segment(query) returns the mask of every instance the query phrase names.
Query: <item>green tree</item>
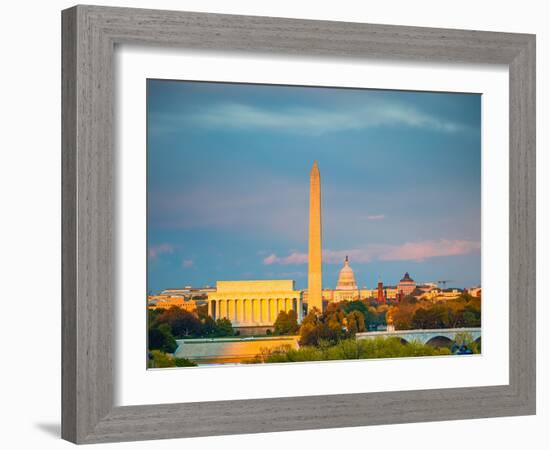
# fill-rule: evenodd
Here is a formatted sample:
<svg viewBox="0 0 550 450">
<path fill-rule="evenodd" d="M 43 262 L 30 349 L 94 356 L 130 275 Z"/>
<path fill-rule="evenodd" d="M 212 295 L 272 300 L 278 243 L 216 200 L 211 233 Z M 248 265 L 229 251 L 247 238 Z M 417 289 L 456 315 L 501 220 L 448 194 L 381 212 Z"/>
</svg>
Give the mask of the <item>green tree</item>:
<svg viewBox="0 0 550 450">
<path fill-rule="evenodd" d="M 294 310 L 290 310 L 288 313 L 281 311 L 277 317 L 274 323 L 274 328 L 275 334 L 280 335 L 285 335 L 294 334 L 298 331 L 299 327 L 297 321 L 297 315 Z"/>
<path fill-rule="evenodd" d="M 231 336 L 235 333 L 234 332 L 231 321 L 229 319 L 225 318 L 221 318 L 216 320 L 215 334 L 220 337 Z"/>
<path fill-rule="evenodd" d="M 398 357 L 447 355 L 452 354 L 448 348 L 437 348 L 416 342 L 412 342 L 406 345 L 402 344 L 399 338 L 386 338 L 381 337 L 369 340 L 346 339 L 333 344 L 325 340 L 320 340 L 316 346 L 302 345 L 297 349 L 288 346 L 264 352 L 248 362 L 253 363 L 280 363 L 302 361 L 337 360 Z M 309 323 L 308 327 L 314 326 Z M 317 329 L 321 328 L 323 324 L 320 325 Z"/>
<path fill-rule="evenodd" d="M 436 305 L 428 309 L 420 308 L 414 313 L 412 320 L 412 327 L 420 329 L 430 329 L 445 328 L 445 318 L 447 314 L 445 307 L 438 305 Z"/>
<path fill-rule="evenodd" d="M 481 327 L 481 305 L 479 299 L 473 298 L 464 308 L 464 318 L 465 326 L 470 327 Z"/>
<path fill-rule="evenodd" d="M 476 318 L 476 314 L 471 311 L 465 311 L 463 315 L 464 319 L 464 326 L 467 327 L 476 327 L 480 326 L 480 320 Z"/>
<path fill-rule="evenodd" d="M 357 332 L 364 332 L 366 328 L 365 327 L 365 320 L 363 314 L 357 310 L 353 310 L 346 316 L 346 320 L 347 324 L 348 334 L 350 337 L 354 337 Z"/>
<path fill-rule="evenodd" d="M 458 328 L 464 326 L 464 310 L 460 305 L 449 304 L 446 309 L 446 313 L 443 319 L 443 326 L 446 328 Z"/>
<path fill-rule="evenodd" d="M 198 365 L 194 362 L 186 358 L 182 358 L 174 357 L 173 360 L 175 366 L 178 367 L 194 367 Z"/>
<path fill-rule="evenodd" d="M 399 304 L 401 305 L 396 305 L 392 311 L 393 321 L 396 330 L 405 330 L 413 328 L 412 321 L 416 309 L 416 305 L 403 304 Z"/>
<path fill-rule="evenodd" d="M 210 316 L 207 316 L 201 320 L 201 330 L 200 335 L 203 336 L 211 336 L 215 334 L 216 330 L 216 323 L 214 319 Z"/>
<path fill-rule="evenodd" d="M 368 307 L 366 303 L 362 301 L 356 300 L 357 301 L 347 302 L 343 307 L 345 312 L 349 313 L 353 311 L 359 311 L 363 316 L 365 327 L 371 329 L 375 328 L 380 324 L 384 324 L 385 313 L 378 313 L 376 307 Z"/>
<path fill-rule="evenodd" d="M 339 338 L 338 334 L 335 329 L 330 327 L 325 323 L 320 323 L 316 325 L 310 324 L 303 325 L 300 329 L 300 346 L 319 346 L 323 342 L 329 342 L 331 345 L 337 342 Z"/>
<path fill-rule="evenodd" d="M 169 325 L 173 335 L 180 338 L 185 337 L 200 335 L 201 331 L 201 322 L 195 314 L 177 307 L 173 307 L 166 310 L 156 318 L 154 324 L 158 324 L 165 323 Z"/>
<path fill-rule="evenodd" d="M 193 367 L 198 365 L 196 363 L 186 358 L 178 358 L 166 353 L 159 350 L 152 350 L 149 355 L 148 363 L 148 367 L 153 368 L 185 367 Z"/>
<path fill-rule="evenodd" d="M 284 330 L 288 321 L 288 317 L 286 312 L 282 310 L 283 311 L 280 311 L 274 323 L 274 331 L 276 335 L 284 334 Z"/>
<path fill-rule="evenodd" d="M 207 317 L 208 317 L 208 306 L 207 304 L 203 304 L 201 305 L 197 305 L 196 310 L 197 317 L 202 321 Z"/>
<path fill-rule="evenodd" d="M 358 311 L 362 313 L 364 317 L 369 313 L 367 305 L 363 302 L 358 300 L 354 300 L 356 301 L 346 302 L 343 306 L 343 308 L 346 313 L 349 313 L 353 311 Z"/>
<path fill-rule="evenodd" d="M 166 324 L 160 324 L 160 325 L 149 328 L 148 337 L 148 344 L 150 350 L 159 350 L 166 353 L 172 353 L 176 350 L 178 346 L 176 341 L 174 337 L 171 332 L 170 327 Z"/>
<path fill-rule="evenodd" d="M 175 367 L 174 360 L 172 356 L 159 350 L 152 350 L 150 354 L 150 358 L 148 362 L 149 367 L 154 368 L 162 368 Z"/>
<path fill-rule="evenodd" d="M 147 313 L 148 326 L 152 326 L 155 322 L 158 317 L 159 316 L 165 311 L 161 309 L 152 309 L 148 308 Z"/>
<path fill-rule="evenodd" d="M 316 325 L 321 322 L 320 321 L 321 315 L 318 309 L 313 307 L 303 319 L 302 321 L 302 325 L 310 325 L 308 324 Z"/>
<path fill-rule="evenodd" d="M 417 298 L 412 295 L 405 295 L 401 301 L 402 304 L 406 304 L 413 305 L 418 303 L 418 302 Z"/>
<path fill-rule="evenodd" d="M 458 346 L 462 346 L 466 347 L 470 346 L 473 342 L 473 338 L 471 334 L 467 332 L 460 332 L 455 335 L 455 342 Z"/>
</svg>

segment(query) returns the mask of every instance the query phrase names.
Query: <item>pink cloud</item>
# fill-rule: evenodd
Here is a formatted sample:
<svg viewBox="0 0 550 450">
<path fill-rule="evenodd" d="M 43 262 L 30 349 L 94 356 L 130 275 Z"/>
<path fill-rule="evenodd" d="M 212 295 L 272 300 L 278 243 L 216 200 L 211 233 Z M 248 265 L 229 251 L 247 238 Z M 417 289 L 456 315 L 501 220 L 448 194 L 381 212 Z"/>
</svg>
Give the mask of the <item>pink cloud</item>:
<svg viewBox="0 0 550 450">
<path fill-rule="evenodd" d="M 149 259 L 154 261 L 158 259 L 160 255 L 165 254 L 172 254 L 174 251 L 174 246 L 170 244 L 164 243 L 163 244 L 155 245 L 149 247 L 148 250 L 148 255 Z"/>
<path fill-rule="evenodd" d="M 187 259 L 182 261 L 182 267 L 185 268 L 190 268 L 194 266 L 194 261 L 190 259 Z"/>
<path fill-rule="evenodd" d="M 341 250 L 323 250 L 323 262 L 331 264 L 339 264 L 348 256 L 353 262 L 362 263 L 367 263 L 374 260 L 389 261 L 395 261 L 406 260 L 419 262 L 434 257 L 463 255 L 471 253 L 481 248 L 480 242 L 476 241 L 460 240 L 452 240 L 442 239 L 440 240 L 430 240 L 414 242 L 409 242 L 399 245 L 372 245 L 365 248 Z M 262 261 L 266 265 L 278 264 L 283 265 L 293 265 L 306 264 L 308 260 L 307 253 L 292 252 L 290 255 L 281 257 L 273 253 Z"/>
<path fill-rule="evenodd" d="M 426 241 L 406 243 L 402 245 L 388 249 L 388 251 L 381 254 L 379 259 L 391 261 L 402 260 L 422 261 L 429 258 L 444 256 L 451 256 L 468 254 L 481 248 L 479 242 L 463 240 L 440 240 L 438 241 Z"/>
<path fill-rule="evenodd" d="M 274 254 L 272 254 L 263 259 L 263 264 L 265 265 L 280 264 L 284 265 L 297 264 L 302 264 L 307 263 L 308 259 L 308 255 L 304 253 L 292 252 L 291 254 L 285 257 L 279 257 Z"/>
<path fill-rule="evenodd" d="M 386 219 L 384 214 L 379 214 L 377 215 L 371 215 L 367 216 L 367 219 L 370 221 L 377 221 Z"/>
</svg>

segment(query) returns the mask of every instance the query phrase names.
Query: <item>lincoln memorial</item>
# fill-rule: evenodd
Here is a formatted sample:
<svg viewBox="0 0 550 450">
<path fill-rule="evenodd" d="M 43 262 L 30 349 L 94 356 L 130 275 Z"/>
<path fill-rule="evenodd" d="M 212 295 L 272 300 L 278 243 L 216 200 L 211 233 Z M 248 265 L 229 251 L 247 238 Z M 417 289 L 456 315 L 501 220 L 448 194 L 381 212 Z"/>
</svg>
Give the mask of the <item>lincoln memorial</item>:
<svg viewBox="0 0 550 450">
<path fill-rule="evenodd" d="M 217 281 L 216 290 L 207 295 L 208 313 L 213 319 L 228 318 L 236 328 L 249 327 L 269 327 L 273 325 L 280 311 L 288 312 L 292 310 L 296 311 L 299 323 L 302 318 L 302 302 L 301 291 L 294 289 L 294 280 L 254 280 L 250 281 Z"/>
</svg>

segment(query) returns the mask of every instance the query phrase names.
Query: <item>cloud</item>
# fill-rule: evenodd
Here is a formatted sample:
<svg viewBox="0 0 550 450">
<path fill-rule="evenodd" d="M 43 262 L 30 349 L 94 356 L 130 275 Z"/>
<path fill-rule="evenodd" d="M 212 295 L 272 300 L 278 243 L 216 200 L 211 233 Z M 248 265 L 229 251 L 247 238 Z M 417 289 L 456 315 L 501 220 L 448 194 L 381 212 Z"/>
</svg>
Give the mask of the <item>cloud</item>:
<svg viewBox="0 0 550 450">
<path fill-rule="evenodd" d="M 362 263 L 367 263 L 375 260 L 386 261 L 412 261 L 421 262 L 427 259 L 437 257 L 463 255 L 471 253 L 481 248 L 480 242 L 465 240 L 452 240 L 443 239 L 439 240 L 428 240 L 416 242 L 409 242 L 399 245 L 372 245 L 362 249 L 332 250 L 323 250 L 323 262 L 331 264 L 341 264 L 347 255 L 353 262 Z M 282 257 L 272 254 L 262 260 L 264 265 L 269 265 L 278 264 L 282 265 L 303 264 L 307 263 L 308 257 L 306 253 L 292 252 L 290 255 Z"/>
<path fill-rule="evenodd" d="M 367 220 L 372 221 L 377 221 L 386 219 L 384 214 L 379 214 L 377 215 L 369 215 L 367 216 Z"/>
<path fill-rule="evenodd" d="M 285 257 L 279 257 L 275 254 L 272 254 L 263 259 L 263 265 L 281 264 L 285 265 L 296 264 L 303 264 L 307 263 L 308 259 L 308 255 L 304 253 L 294 252 L 289 255 Z"/>
<path fill-rule="evenodd" d="M 194 266 L 194 261 L 190 259 L 187 259 L 182 261 L 182 267 L 185 268 L 190 268 Z"/>
<path fill-rule="evenodd" d="M 166 243 L 155 245 L 149 247 L 148 250 L 148 256 L 150 260 L 155 261 L 163 254 L 172 254 L 174 251 L 174 246 L 170 244 Z"/>
<path fill-rule="evenodd" d="M 365 105 L 351 107 L 289 107 L 277 109 L 243 103 L 225 102 L 211 104 L 194 111 L 178 115 L 152 114 L 152 129 L 159 132 L 180 131 L 182 127 L 189 126 L 220 130 L 259 130 L 311 135 L 320 135 L 333 132 L 356 130 L 389 126 L 402 126 L 446 133 L 453 133 L 469 129 L 466 125 L 424 112 L 412 105 L 395 101 L 372 100 Z"/>
<path fill-rule="evenodd" d="M 463 240 L 440 240 L 438 241 L 424 241 L 413 243 L 407 243 L 400 246 L 389 249 L 380 256 L 381 260 L 391 261 L 404 260 L 422 261 L 429 258 L 444 256 L 464 255 L 480 249 L 480 242 Z"/>
</svg>

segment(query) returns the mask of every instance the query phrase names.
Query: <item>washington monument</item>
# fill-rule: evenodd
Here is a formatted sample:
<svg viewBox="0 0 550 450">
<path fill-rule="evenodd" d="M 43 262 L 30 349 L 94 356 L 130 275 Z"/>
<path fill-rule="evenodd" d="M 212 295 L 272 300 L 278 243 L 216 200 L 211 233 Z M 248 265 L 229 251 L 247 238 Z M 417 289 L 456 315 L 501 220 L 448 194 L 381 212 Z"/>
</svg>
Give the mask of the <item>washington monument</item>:
<svg viewBox="0 0 550 450">
<path fill-rule="evenodd" d="M 309 213 L 308 264 L 308 310 L 310 311 L 315 307 L 322 313 L 322 246 L 321 242 L 322 238 L 321 225 L 321 203 L 320 180 L 320 172 L 316 161 L 315 160 L 310 175 L 310 200 Z"/>
</svg>

